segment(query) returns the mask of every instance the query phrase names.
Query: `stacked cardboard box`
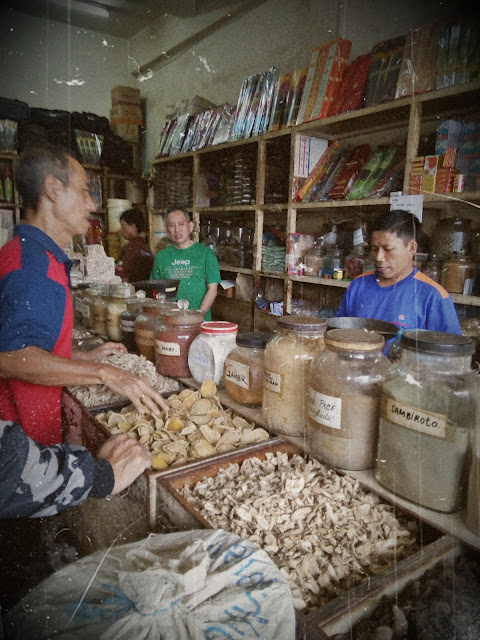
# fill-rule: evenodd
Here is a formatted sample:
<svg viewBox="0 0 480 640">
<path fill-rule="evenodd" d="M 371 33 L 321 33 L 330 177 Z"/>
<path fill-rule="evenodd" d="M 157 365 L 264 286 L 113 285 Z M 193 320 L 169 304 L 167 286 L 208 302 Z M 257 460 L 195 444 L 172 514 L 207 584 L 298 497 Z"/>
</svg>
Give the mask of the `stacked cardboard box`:
<svg viewBox="0 0 480 640">
<path fill-rule="evenodd" d="M 456 152 L 456 148 L 452 147 L 447 147 L 444 154 L 440 154 L 421 156 L 414 159 L 411 164 L 411 168 L 409 180 L 409 194 L 434 193 L 447 193 L 453 191 L 453 181 L 459 170 L 454 167 Z"/>
<path fill-rule="evenodd" d="M 138 143 L 139 139 L 139 128 L 143 123 L 143 119 L 140 96 L 140 90 L 135 88 L 122 86 L 117 86 L 112 89 L 111 93 L 112 107 L 110 113 L 110 123 L 112 130 L 115 134 L 119 135 L 129 142 L 134 143 Z"/>
</svg>

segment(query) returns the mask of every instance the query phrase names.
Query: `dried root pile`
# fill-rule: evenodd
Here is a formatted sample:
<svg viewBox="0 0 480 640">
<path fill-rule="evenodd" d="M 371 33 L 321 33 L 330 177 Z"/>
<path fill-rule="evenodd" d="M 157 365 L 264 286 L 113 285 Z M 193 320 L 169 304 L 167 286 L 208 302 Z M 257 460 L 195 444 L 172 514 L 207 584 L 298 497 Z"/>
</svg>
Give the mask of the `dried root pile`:
<svg viewBox="0 0 480 640">
<path fill-rule="evenodd" d="M 102 362 L 139 376 L 146 380 L 161 393 L 166 393 L 178 391 L 180 387 L 177 380 L 162 375 L 157 372 L 154 364 L 141 355 L 126 353 L 128 354 L 114 354 L 106 357 L 101 360 Z M 69 391 L 77 398 L 82 405 L 88 408 L 97 407 L 124 401 L 126 398 L 115 393 L 102 384 L 95 385 L 80 385 L 68 387 Z"/>
<path fill-rule="evenodd" d="M 267 440 L 270 436 L 267 431 L 223 408 L 216 395 L 216 388 L 213 381 L 205 381 L 200 390 L 185 389 L 178 394 L 173 394 L 166 399 L 169 409 L 167 413 L 159 417 L 151 415 L 140 415 L 131 404 L 118 412 L 110 411 L 100 413 L 96 417 L 112 434 L 127 433 L 147 446 L 153 454 L 153 468 L 159 470 L 187 463 L 189 461 L 233 450 L 243 446 Z"/>
<path fill-rule="evenodd" d="M 235 533 L 256 543 L 269 553 L 289 581 L 296 608 L 306 613 L 319 607 L 369 576 L 382 571 L 391 564 L 416 551 L 416 522 L 395 517 L 390 506 L 382 503 L 375 494 L 361 489 L 355 479 L 337 473 L 313 459 L 309 461 L 298 455 L 289 456 L 285 453 L 267 453 L 265 461 L 254 457 L 220 470 L 215 477 L 205 477 L 192 488 L 186 486 L 181 490 L 184 496 L 214 528 L 221 528 Z"/>
</svg>

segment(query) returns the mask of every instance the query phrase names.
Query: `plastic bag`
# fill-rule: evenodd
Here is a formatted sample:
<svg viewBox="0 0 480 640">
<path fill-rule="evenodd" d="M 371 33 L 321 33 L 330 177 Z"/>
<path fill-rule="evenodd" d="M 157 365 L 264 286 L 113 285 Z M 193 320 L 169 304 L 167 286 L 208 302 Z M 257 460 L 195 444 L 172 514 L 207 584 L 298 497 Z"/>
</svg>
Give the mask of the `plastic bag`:
<svg viewBox="0 0 480 640">
<path fill-rule="evenodd" d="M 71 564 L 50 576 L 36 587 L 11 610 L 4 621 L 4 629 L 8 638 L 26 640 L 54 638 L 61 640 L 89 640 L 96 638 L 103 640 L 203 640 L 260 638 L 264 640 L 293 640 L 295 636 L 295 614 L 289 586 L 285 578 L 267 554 L 252 543 L 225 531 L 207 529 L 161 535 L 153 534 L 140 541 L 99 551 Z"/>
</svg>

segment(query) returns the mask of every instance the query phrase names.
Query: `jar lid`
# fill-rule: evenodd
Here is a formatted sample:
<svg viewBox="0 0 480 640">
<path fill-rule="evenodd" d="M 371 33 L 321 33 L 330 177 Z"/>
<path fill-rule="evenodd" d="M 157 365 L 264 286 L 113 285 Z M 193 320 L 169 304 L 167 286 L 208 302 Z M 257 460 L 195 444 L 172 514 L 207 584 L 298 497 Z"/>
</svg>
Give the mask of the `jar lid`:
<svg viewBox="0 0 480 640">
<path fill-rule="evenodd" d="M 467 336 L 452 333 L 422 330 L 408 330 L 403 333 L 401 337 L 401 346 L 407 348 L 425 353 L 463 356 L 472 355 L 475 350 L 475 343 L 473 339 Z"/>
<path fill-rule="evenodd" d="M 220 335 L 237 333 L 238 329 L 238 324 L 226 321 L 206 321 L 201 324 L 201 330 L 203 333 Z"/>
<path fill-rule="evenodd" d="M 368 351 L 382 349 L 385 343 L 383 336 L 375 332 L 362 329 L 327 329 L 324 340 L 326 345 L 330 345 L 337 348 L 364 351 Z"/>
<path fill-rule="evenodd" d="M 161 312 L 165 324 L 170 326 L 175 325 L 175 326 L 188 325 L 201 325 L 205 315 L 200 311 L 192 309 L 186 309 L 172 308 Z"/>
<path fill-rule="evenodd" d="M 294 316 L 280 316 L 277 321 L 277 326 L 288 329 L 301 332 L 316 331 L 324 331 L 328 322 L 324 319 L 313 317 L 293 315 Z"/>
<path fill-rule="evenodd" d="M 236 345 L 252 348 L 265 348 L 267 342 L 273 334 L 268 332 L 242 332 L 237 334 L 236 341 Z"/>
</svg>

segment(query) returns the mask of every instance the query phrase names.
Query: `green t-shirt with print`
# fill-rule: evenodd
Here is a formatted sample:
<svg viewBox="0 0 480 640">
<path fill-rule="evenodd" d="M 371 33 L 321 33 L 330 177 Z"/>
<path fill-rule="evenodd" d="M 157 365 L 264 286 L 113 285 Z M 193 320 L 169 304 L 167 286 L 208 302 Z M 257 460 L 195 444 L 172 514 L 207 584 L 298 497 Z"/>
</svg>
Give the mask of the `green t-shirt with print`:
<svg viewBox="0 0 480 640">
<path fill-rule="evenodd" d="M 155 257 L 150 279 L 181 279 L 176 298 L 188 300 L 190 309 L 198 309 L 205 295 L 208 284 L 219 283 L 221 279 L 218 261 L 214 252 L 208 247 L 200 243 L 196 242 L 191 246 L 185 249 L 178 249 L 172 245 L 158 252 Z M 205 320 L 211 320 L 211 310 L 205 314 Z"/>
</svg>

